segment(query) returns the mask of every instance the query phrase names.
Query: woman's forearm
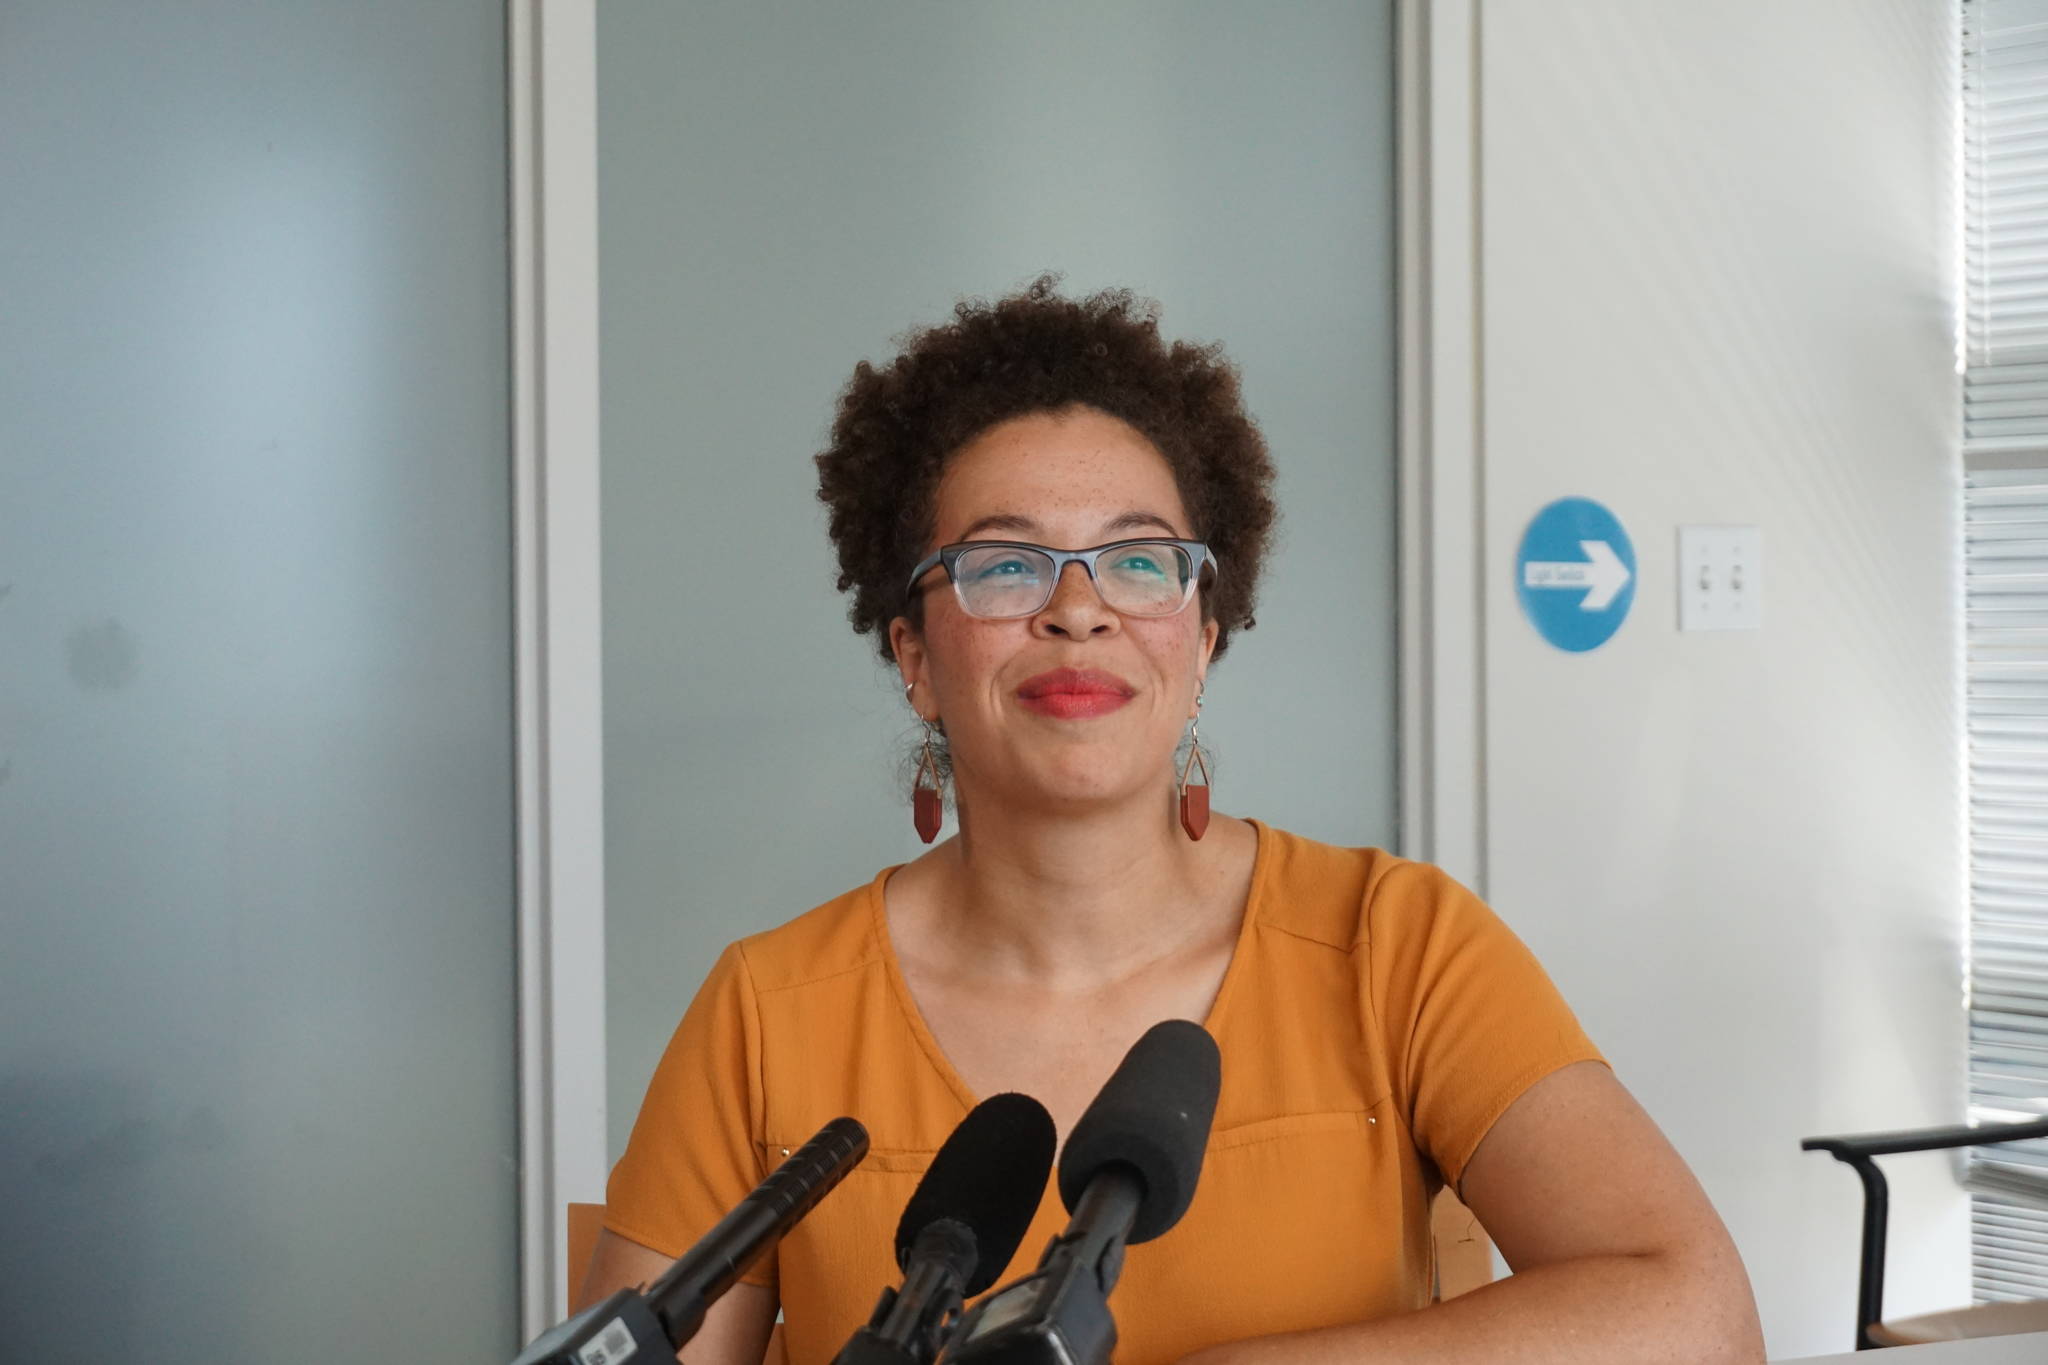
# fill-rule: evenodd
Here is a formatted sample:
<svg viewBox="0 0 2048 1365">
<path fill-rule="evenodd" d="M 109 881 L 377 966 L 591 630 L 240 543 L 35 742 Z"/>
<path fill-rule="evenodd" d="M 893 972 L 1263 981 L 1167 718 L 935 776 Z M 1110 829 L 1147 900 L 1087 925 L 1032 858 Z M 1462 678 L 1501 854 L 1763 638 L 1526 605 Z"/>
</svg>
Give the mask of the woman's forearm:
<svg viewBox="0 0 2048 1365">
<path fill-rule="evenodd" d="M 1704 1265 L 1698 1260 L 1649 1255 L 1592 1257 L 1534 1267 L 1445 1303 L 1386 1319 L 1230 1343 L 1190 1356 L 1191 1365 L 1319 1365 L 1489 1361 L 1509 1365 L 1659 1365 L 1760 1365 L 1764 1358 L 1761 1336 L 1747 1284 L 1738 1266 Z"/>
</svg>

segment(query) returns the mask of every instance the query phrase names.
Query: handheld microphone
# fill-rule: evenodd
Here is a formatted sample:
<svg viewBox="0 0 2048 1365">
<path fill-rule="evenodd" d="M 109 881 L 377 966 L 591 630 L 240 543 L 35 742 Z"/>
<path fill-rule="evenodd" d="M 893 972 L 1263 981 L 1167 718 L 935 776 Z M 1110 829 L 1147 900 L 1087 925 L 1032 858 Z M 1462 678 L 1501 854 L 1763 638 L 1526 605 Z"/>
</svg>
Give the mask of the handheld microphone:
<svg viewBox="0 0 2048 1365">
<path fill-rule="evenodd" d="M 1027 1096 L 1006 1092 L 978 1103 L 941 1146 L 905 1209 L 896 1232 L 895 1255 L 904 1277 L 901 1289 L 885 1289 L 868 1324 L 857 1331 L 837 1355 L 834 1365 L 930 1365 L 965 1299 L 991 1286 L 1014 1254 L 1033 1218 L 1052 1167 L 1057 1131 L 1044 1106 Z"/>
<path fill-rule="evenodd" d="M 965 1316 L 944 1352 L 945 1365 L 1107 1365 L 1116 1343 L 1116 1327 L 1106 1301 L 1121 1272 L 1124 1246 L 1157 1238 L 1178 1223 L 1194 1196 L 1220 1086 L 1220 1052 L 1204 1028 L 1186 1021 L 1172 1019 L 1154 1026 L 1133 1046 L 1068 1137 L 1059 1165 L 1059 1187 L 1071 1219 L 1065 1230 L 1051 1241 L 1036 1271 L 990 1296 Z"/>
<path fill-rule="evenodd" d="M 864 1126 L 849 1117 L 834 1118 L 772 1172 L 648 1288 L 624 1288 L 538 1337 L 513 1365 L 614 1365 L 649 1347 L 651 1359 L 673 1359 L 675 1352 L 697 1332 L 709 1307 L 776 1241 L 849 1173 L 867 1153 L 869 1138 Z"/>
</svg>

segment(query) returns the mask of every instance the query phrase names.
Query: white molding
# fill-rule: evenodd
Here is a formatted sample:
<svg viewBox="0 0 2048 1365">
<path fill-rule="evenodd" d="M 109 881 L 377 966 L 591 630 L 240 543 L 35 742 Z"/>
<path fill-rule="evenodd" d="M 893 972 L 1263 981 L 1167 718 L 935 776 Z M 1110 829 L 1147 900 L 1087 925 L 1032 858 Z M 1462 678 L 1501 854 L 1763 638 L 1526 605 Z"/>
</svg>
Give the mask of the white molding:
<svg viewBox="0 0 2048 1365">
<path fill-rule="evenodd" d="M 1485 894 L 1484 561 L 1480 345 L 1478 0 L 1400 0 L 1397 10 L 1400 406 L 1402 853 L 1437 864 Z"/>
<path fill-rule="evenodd" d="M 523 1341 L 565 1316 L 566 1202 L 601 1200 L 607 1170 L 600 553 L 595 0 L 507 0 L 510 117 L 515 607 L 517 754 L 521 1310 Z"/>
</svg>

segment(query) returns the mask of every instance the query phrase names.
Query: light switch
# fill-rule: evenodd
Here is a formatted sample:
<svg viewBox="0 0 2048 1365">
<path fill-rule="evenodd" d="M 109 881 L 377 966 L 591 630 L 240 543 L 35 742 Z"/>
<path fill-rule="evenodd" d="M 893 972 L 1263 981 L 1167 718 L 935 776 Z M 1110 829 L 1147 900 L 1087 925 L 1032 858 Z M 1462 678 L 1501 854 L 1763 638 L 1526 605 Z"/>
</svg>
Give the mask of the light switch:
<svg viewBox="0 0 2048 1365">
<path fill-rule="evenodd" d="M 1760 526 L 1684 526 L 1680 528 L 1679 563 L 1680 629 L 1685 631 L 1760 629 L 1762 621 L 1762 584 L 1763 548 Z"/>
</svg>

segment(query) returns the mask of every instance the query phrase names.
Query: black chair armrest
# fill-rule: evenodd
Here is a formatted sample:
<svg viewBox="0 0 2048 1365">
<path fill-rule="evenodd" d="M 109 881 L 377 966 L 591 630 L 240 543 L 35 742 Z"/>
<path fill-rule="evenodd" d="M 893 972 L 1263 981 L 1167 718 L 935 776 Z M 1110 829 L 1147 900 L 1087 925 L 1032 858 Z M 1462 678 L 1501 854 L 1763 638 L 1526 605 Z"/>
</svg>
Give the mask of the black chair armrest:
<svg viewBox="0 0 2048 1365">
<path fill-rule="evenodd" d="M 1865 1191 L 1855 1344 L 1859 1351 L 1878 1345 L 1869 1330 L 1882 1319 L 1888 1191 L 1887 1181 L 1872 1159 L 1877 1156 L 1993 1144 L 2048 1136 L 2048 1117 L 2014 1123 L 1951 1126 L 1854 1135 L 1809 1138 L 1802 1141 L 1802 1151 L 1824 1151 L 1855 1169 Z"/>
<path fill-rule="evenodd" d="M 1845 1161 L 1854 1158 L 1992 1144 L 2025 1139 L 2048 1137 L 2048 1116 L 2038 1119 L 2012 1123 L 1963 1125 L 1865 1134 L 1807 1138 L 1801 1142 L 1802 1151 L 1824 1150 Z"/>
</svg>

